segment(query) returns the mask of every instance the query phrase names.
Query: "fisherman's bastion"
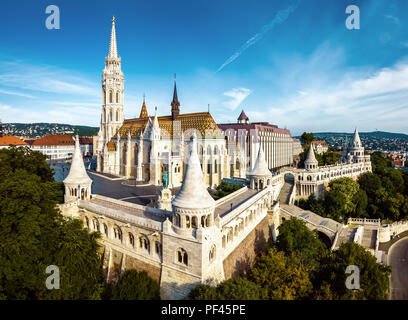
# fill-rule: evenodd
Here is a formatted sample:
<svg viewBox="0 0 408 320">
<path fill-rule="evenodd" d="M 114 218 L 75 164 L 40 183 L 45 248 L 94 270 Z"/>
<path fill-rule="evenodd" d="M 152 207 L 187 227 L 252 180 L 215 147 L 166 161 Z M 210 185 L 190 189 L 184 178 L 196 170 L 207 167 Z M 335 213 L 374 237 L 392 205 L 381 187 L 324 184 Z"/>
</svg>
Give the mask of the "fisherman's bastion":
<svg viewBox="0 0 408 320">
<path fill-rule="evenodd" d="M 171 114 L 166 116 L 150 115 L 144 100 L 139 118 L 124 119 L 124 77 L 117 48 L 115 22 L 113 18 L 109 52 L 102 75 L 102 112 L 97 147 L 97 173 L 135 181 L 133 188 L 142 188 L 146 185 L 161 186 L 154 201 L 145 206 L 92 193 L 92 181 L 85 168 L 80 150 L 78 137 L 70 171 L 65 181 L 65 203 L 60 207 L 65 216 L 83 219 L 86 228 L 102 233 L 103 266 L 108 281 L 116 281 L 125 269 L 144 270 L 159 282 L 163 299 L 182 299 L 199 283 L 215 284 L 247 270 L 256 256 L 269 240 L 275 241 L 281 221 L 294 217 L 304 220 L 309 228 L 317 230 L 327 236 L 334 250 L 344 241 L 354 241 L 363 245 L 381 260 L 381 254 L 378 250 L 378 241 L 388 241 L 396 226 L 381 227 L 378 220 L 354 220 L 355 227 L 349 227 L 294 206 L 295 199 L 323 194 L 332 178 L 347 177 L 357 179 L 360 174 L 371 171 L 370 157 L 365 154 L 357 129 L 351 142 L 345 146 L 340 162 L 334 165 L 319 167 L 312 146 L 309 150 L 304 169 L 296 168 L 296 160 L 301 150 L 299 140 L 293 139 L 289 131 L 265 122 L 251 123 L 243 110 L 236 124 L 217 124 L 209 112 L 182 114 L 175 81 L 170 109 Z M 240 181 L 244 187 L 215 201 L 207 190 L 218 185 L 223 179 Z M 364 241 L 369 236 L 370 243 L 366 246 Z"/>
</svg>

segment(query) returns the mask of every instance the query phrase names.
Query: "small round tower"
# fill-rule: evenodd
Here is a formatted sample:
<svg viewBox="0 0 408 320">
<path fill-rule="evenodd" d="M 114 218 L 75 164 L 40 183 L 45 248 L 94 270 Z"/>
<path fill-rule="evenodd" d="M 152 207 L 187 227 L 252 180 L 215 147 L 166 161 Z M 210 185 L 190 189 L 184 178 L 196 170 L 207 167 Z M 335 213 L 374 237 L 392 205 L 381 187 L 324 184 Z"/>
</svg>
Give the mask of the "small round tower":
<svg viewBox="0 0 408 320">
<path fill-rule="evenodd" d="M 79 138 L 76 134 L 75 143 L 75 149 L 70 170 L 68 175 L 63 181 L 65 188 L 65 194 L 64 199 L 65 203 L 74 201 L 79 200 L 89 200 L 91 193 L 91 187 L 92 181 L 88 175 L 85 169 L 84 162 L 82 157 L 82 153 L 80 149 Z"/>
<path fill-rule="evenodd" d="M 172 202 L 172 207 L 173 211 L 172 216 L 172 220 L 177 232 L 182 233 L 191 232 L 191 229 L 204 228 L 212 226 L 214 221 L 215 200 L 210 195 L 205 184 L 201 167 L 197 151 L 197 139 L 194 133 L 192 142 L 191 153 L 186 168 L 185 174 L 181 188 L 179 192 Z"/>
<path fill-rule="evenodd" d="M 253 169 L 250 173 L 249 175 L 250 181 L 250 188 L 253 189 L 261 190 L 265 188 L 271 184 L 271 181 L 272 175 L 266 163 L 262 146 L 259 142 L 259 148 L 257 158 Z"/>
</svg>

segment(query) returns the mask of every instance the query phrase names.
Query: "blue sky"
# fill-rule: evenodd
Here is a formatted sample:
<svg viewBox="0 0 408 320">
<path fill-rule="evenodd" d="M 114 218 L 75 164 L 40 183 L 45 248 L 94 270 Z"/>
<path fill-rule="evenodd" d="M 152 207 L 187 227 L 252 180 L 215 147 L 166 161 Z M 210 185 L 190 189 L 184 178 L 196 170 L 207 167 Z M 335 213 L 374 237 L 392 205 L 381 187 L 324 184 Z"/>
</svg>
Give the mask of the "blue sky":
<svg viewBox="0 0 408 320">
<path fill-rule="evenodd" d="M 156 105 L 160 115 L 169 114 L 172 95 L 173 74 L 177 72 L 177 82 L 182 113 L 206 111 L 208 103 L 217 122 L 235 122 L 241 110 L 245 110 L 251 121 L 266 121 L 290 129 L 293 135 L 306 131 L 353 131 L 356 125 L 360 131 L 379 130 L 408 133 L 408 1 L 386 0 L 297 0 L 241 1 L 237 0 L 205 1 L 164 0 L 118 1 L 3 0 L 0 24 L 0 118 L 5 122 L 55 122 L 98 126 L 100 121 L 101 97 L 101 74 L 108 51 L 112 15 L 115 15 L 118 49 L 125 75 L 125 117 L 134 117 L 139 114 L 144 92 L 149 113 L 153 113 Z M 345 10 L 350 3 L 360 7 L 360 30 L 348 30 L 345 25 L 346 15 Z M 46 7 L 52 4 L 60 7 L 60 30 L 49 30 L 45 27 Z"/>
</svg>

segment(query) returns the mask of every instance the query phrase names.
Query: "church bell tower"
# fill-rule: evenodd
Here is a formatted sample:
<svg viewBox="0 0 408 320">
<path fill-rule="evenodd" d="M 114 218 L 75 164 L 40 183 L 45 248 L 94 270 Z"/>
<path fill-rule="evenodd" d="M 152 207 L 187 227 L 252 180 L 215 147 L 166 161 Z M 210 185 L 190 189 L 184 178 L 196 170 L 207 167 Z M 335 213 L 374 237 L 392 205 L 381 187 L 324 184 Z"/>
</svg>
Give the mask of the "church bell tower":
<svg viewBox="0 0 408 320">
<path fill-rule="evenodd" d="M 105 67 L 102 73 L 102 109 L 101 126 L 103 139 L 105 144 L 114 136 L 116 132 L 121 126 L 124 120 L 124 75 L 121 69 L 121 59 L 118 55 L 116 38 L 115 19 L 113 16 L 112 23 L 112 27 L 109 52 L 108 56 L 105 60 Z"/>
</svg>

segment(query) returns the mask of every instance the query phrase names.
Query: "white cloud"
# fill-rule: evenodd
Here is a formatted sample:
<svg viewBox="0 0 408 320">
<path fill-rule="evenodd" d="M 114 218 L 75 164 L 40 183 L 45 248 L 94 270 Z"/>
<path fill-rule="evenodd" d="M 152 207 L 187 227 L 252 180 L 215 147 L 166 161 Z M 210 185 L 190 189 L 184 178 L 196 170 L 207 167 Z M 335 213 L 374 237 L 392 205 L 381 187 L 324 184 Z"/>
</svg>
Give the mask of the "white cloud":
<svg viewBox="0 0 408 320">
<path fill-rule="evenodd" d="M 258 121 L 264 119 L 279 119 L 280 124 L 287 123 L 293 128 L 301 128 L 311 130 L 319 129 L 324 130 L 342 130 L 356 126 L 365 128 L 369 130 L 376 128 L 395 131 L 395 127 L 408 119 L 408 60 L 395 64 L 392 68 L 385 68 L 366 74 L 344 74 L 335 85 L 328 85 L 317 88 L 303 88 L 280 102 L 278 106 L 271 106 L 264 112 L 247 112 Z M 305 95 L 299 92 L 308 92 Z"/>
<path fill-rule="evenodd" d="M 8 90 L 0 89 L 0 93 L 8 95 L 12 95 L 24 97 L 28 98 L 35 99 L 36 97 L 32 95 L 20 92 L 11 90 Z"/>
<path fill-rule="evenodd" d="M 232 110 L 236 109 L 249 95 L 252 91 L 250 89 L 244 88 L 235 88 L 231 90 L 223 93 L 226 96 L 231 98 L 233 98 L 228 101 L 225 101 L 224 104 L 226 107 Z"/>
<path fill-rule="evenodd" d="M 30 65 L 19 61 L 17 62 L 8 62 L 0 61 L 0 83 L 3 87 L 16 88 L 23 90 L 42 92 L 49 93 L 68 94 L 84 96 L 97 96 L 99 93 L 97 81 L 89 81 L 69 70 L 65 70 L 54 66 L 40 66 Z M 24 92 L 25 95 L 31 95 L 25 92 Z"/>
</svg>

